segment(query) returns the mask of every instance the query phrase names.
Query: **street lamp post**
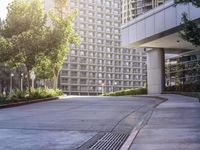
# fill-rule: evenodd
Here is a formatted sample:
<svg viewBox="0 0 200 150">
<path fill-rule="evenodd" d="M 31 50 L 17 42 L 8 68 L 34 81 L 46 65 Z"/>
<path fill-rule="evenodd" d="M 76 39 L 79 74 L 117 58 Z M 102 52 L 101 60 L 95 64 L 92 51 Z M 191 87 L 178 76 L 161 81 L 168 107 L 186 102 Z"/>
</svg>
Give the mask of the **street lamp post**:
<svg viewBox="0 0 200 150">
<path fill-rule="evenodd" d="M 13 81 L 14 73 L 11 73 L 10 78 L 10 94 L 12 92 L 13 86 Z"/>
<path fill-rule="evenodd" d="M 24 74 L 22 72 L 21 74 L 21 78 L 20 83 L 21 91 L 23 91 L 23 78 Z"/>
<path fill-rule="evenodd" d="M 115 87 L 117 86 L 117 82 L 114 82 L 113 91 L 114 93 L 115 91 Z"/>
<path fill-rule="evenodd" d="M 32 88 L 34 88 L 34 81 L 36 77 L 35 72 L 33 71 L 30 72 L 30 77 L 32 81 Z"/>
<path fill-rule="evenodd" d="M 105 83 L 102 83 L 102 94 L 104 94 L 104 89 Z"/>
</svg>

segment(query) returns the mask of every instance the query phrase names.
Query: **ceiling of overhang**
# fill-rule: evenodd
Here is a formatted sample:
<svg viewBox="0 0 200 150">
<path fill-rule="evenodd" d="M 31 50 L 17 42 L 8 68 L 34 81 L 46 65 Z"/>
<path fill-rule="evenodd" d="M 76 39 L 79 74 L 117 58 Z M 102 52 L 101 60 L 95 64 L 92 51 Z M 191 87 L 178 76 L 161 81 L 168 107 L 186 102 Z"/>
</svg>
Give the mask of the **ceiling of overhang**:
<svg viewBox="0 0 200 150">
<path fill-rule="evenodd" d="M 175 34 L 170 34 L 170 35 L 159 38 L 156 39 L 151 41 L 152 42 L 147 42 L 143 44 L 142 44 L 138 47 L 142 47 L 159 48 L 176 49 L 200 49 L 200 47 L 196 47 L 194 46 L 190 43 L 184 40 L 179 37 L 178 33 L 173 33 Z"/>
</svg>

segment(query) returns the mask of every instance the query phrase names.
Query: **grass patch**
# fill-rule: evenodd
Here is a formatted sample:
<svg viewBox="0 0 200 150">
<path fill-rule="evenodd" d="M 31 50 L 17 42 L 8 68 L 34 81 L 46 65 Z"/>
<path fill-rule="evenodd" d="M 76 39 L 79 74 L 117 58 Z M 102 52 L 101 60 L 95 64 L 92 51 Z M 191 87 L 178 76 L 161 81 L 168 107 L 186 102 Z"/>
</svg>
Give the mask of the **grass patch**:
<svg viewBox="0 0 200 150">
<path fill-rule="evenodd" d="M 118 91 L 109 93 L 101 94 L 104 96 L 119 96 L 134 95 L 143 95 L 147 94 L 147 89 L 145 88 L 133 88 L 135 89 L 130 89 Z"/>
</svg>

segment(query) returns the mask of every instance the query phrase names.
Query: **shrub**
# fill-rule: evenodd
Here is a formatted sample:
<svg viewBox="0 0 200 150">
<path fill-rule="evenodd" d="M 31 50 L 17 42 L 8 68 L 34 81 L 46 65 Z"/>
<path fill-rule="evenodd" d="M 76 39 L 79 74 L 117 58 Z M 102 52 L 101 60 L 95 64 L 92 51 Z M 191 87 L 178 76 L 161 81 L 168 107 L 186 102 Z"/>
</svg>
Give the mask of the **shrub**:
<svg viewBox="0 0 200 150">
<path fill-rule="evenodd" d="M 55 89 L 55 91 L 58 97 L 59 96 L 60 96 L 64 94 L 62 90 L 60 89 Z"/>
<path fill-rule="evenodd" d="M 1 92 L 0 94 L 0 103 L 5 103 L 6 102 L 6 98 Z"/>
<path fill-rule="evenodd" d="M 31 89 L 31 92 L 29 98 L 33 99 L 40 98 L 57 97 L 56 96 L 64 95 L 63 94 L 62 90 L 58 89 L 54 89 L 42 88 L 38 88 L 36 89 Z"/>
<path fill-rule="evenodd" d="M 147 89 L 145 88 L 136 88 L 134 89 L 130 89 L 118 91 L 117 92 L 107 93 L 103 94 L 103 96 L 118 96 L 133 95 L 140 95 L 147 94 Z"/>
<path fill-rule="evenodd" d="M 165 91 L 171 92 L 172 91 L 187 92 L 200 92 L 200 84 L 199 83 L 195 84 L 191 84 L 193 83 L 189 84 L 183 84 L 171 86 L 165 88 Z"/>
<path fill-rule="evenodd" d="M 28 95 L 27 96 L 26 91 L 22 91 L 18 89 L 14 90 L 9 94 L 9 96 L 7 98 L 7 100 L 12 101 L 16 101 L 26 99 L 26 98 Z"/>
<path fill-rule="evenodd" d="M 30 92 L 30 94 L 28 90 L 22 91 L 18 89 L 17 89 L 13 91 L 6 97 L 1 94 L 0 95 L 0 104 L 10 103 L 24 101 L 28 100 L 37 99 L 53 97 L 59 96 L 63 95 L 63 91 L 59 89 L 54 89 L 42 88 L 38 88 L 34 89 L 32 88 Z"/>
</svg>

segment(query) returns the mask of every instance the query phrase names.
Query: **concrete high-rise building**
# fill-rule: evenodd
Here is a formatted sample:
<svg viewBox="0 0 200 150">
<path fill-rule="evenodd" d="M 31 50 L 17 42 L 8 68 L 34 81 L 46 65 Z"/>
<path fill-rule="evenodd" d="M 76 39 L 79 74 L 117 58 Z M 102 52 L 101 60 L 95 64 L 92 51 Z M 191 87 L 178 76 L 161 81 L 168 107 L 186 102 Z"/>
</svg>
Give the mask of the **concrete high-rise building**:
<svg viewBox="0 0 200 150">
<path fill-rule="evenodd" d="M 144 51 L 138 51 L 134 49 L 122 48 L 121 45 L 121 5 L 120 0 L 70 0 L 69 3 L 70 8 L 77 8 L 79 12 L 74 25 L 76 30 L 81 38 L 81 42 L 79 46 L 71 45 L 70 51 L 67 59 L 64 64 L 63 68 L 60 74 L 60 85 L 66 94 L 73 95 L 95 95 L 100 94 L 104 92 L 110 92 L 119 90 L 140 87 L 144 87 L 146 80 L 146 55 Z M 44 4 L 49 8 L 50 4 Z"/>
<path fill-rule="evenodd" d="M 121 0 L 121 12 L 122 22 L 123 24 L 133 19 L 139 15 L 140 15 L 162 4 L 163 4 L 165 0 Z"/>
</svg>

